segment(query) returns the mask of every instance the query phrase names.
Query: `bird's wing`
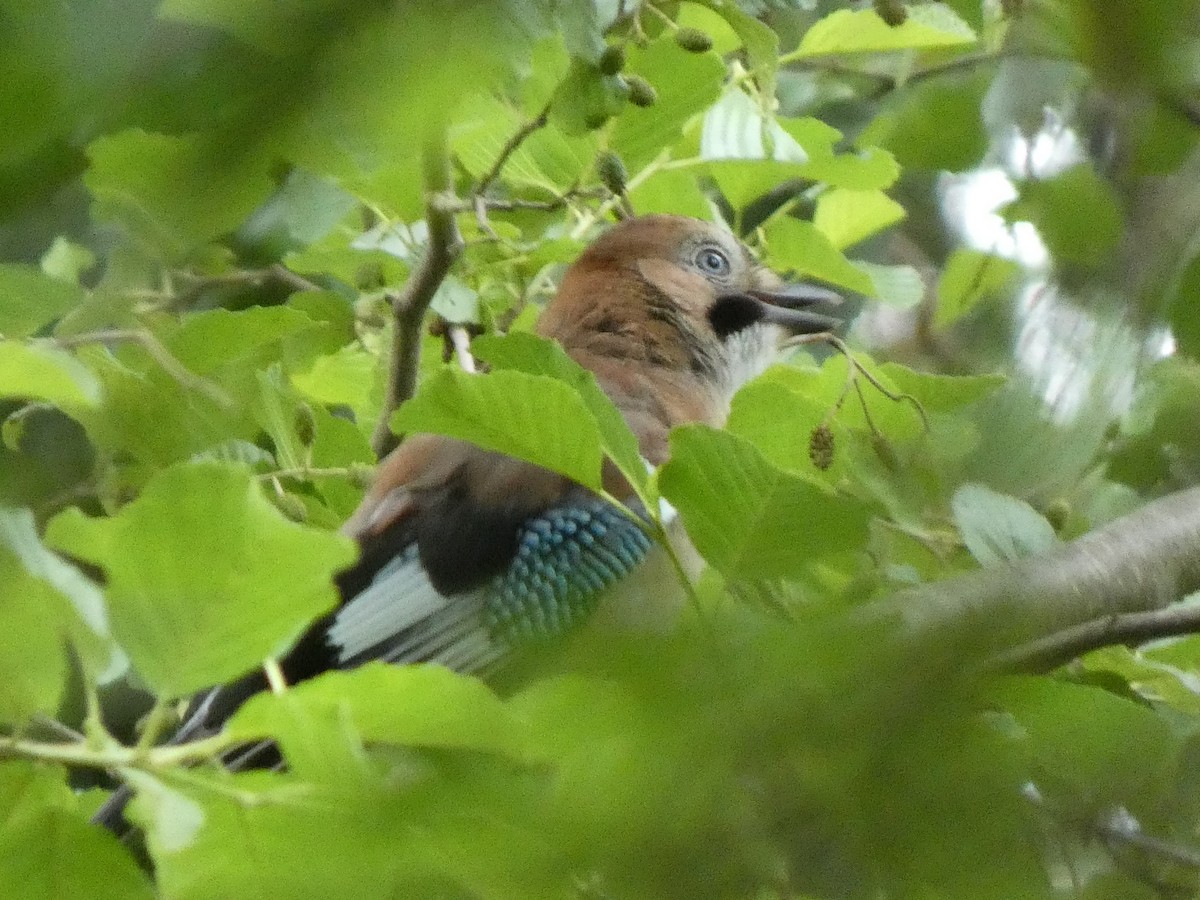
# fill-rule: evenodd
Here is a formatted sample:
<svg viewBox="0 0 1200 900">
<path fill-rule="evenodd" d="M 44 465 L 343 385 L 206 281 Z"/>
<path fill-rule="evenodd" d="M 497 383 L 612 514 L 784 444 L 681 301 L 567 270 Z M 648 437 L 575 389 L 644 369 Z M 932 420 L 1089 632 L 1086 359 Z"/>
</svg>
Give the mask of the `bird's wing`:
<svg viewBox="0 0 1200 900">
<path fill-rule="evenodd" d="M 461 671 L 482 671 L 520 642 L 560 634 L 591 611 L 604 589 L 630 571 L 644 556 L 650 542 L 638 523 L 566 478 L 539 467 L 446 438 L 417 435 L 384 462 L 374 487 L 347 527 L 364 547 L 360 564 L 340 577 L 344 602 L 324 628 L 325 666 L 350 667 L 375 658 L 393 662 L 433 661 Z"/>
</svg>

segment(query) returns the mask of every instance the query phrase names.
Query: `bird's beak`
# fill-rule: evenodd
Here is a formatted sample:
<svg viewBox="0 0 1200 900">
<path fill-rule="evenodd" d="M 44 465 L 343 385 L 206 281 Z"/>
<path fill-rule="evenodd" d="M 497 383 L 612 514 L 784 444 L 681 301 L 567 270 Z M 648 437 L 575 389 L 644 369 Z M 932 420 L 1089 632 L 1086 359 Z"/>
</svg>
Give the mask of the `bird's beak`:
<svg viewBox="0 0 1200 900">
<path fill-rule="evenodd" d="M 813 334 L 833 330 L 843 324 L 843 320 L 814 310 L 827 310 L 840 304 L 843 298 L 832 290 L 805 283 L 794 283 L 767 290 L 750 290 L 745 293 L 760 306 L 762 313 L 761 321 L 779 326 L 795 334 Z"/>
</svg>

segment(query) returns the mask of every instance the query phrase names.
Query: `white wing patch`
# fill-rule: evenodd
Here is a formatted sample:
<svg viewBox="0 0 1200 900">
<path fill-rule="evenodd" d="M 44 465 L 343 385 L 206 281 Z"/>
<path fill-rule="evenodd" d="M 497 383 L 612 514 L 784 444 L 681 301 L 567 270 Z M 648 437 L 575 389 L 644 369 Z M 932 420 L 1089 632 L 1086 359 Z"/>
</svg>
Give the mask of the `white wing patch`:
<svg viewBox="0 0 1200 900">
<path fill-rule="evenodd" d="M 396 636 L 447 606 L 451 601 L 433 587 L 421 565 L 414 545 L 395 557 L 379 570 L 367 588 L 357 595 L 338 612 L 328 631 L 328 640 L 338 651 L 337 663 L 344 666 L 357 656 Z"/>
<path fill-rule="evenodd" d="M 338 667 L 351 667 L 372 659 L 393 663 L 432 662 L 466 672 L 479 670 L 495 662 L 503 651 L 494 644 L 480 620 L 483 590 L 469 591 L 449 597 L 442 594 L 431 584 L 420 562 L 416 547 L 412 546 L 381 568 L 366 589 L 351 599 L 336 615 L 327 633 L 327 641 L 336 650 Z"/>
</svg>

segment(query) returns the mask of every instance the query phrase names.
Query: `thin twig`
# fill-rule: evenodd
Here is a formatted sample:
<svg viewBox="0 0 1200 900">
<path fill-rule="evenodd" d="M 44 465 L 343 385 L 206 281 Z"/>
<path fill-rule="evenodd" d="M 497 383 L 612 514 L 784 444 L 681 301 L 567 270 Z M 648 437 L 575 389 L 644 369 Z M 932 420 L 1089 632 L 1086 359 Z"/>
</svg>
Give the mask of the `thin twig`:
<svg viewBox="0 0 1200 900">
<path fill-rule="evenodd" d="M 261 481 L 273 481 L 284 478 L 312 479 L 322 477 L 333 477 L 348 478 L 353 477 L 354 473 L 352 469 L 347 467 L 298 467 L 277 470 L 259 474 L 255 477 Z"/>
<path fill-rule="evenodd" d="M 573 200 L 598 198 L 601 194 L 595 190 L 572 189 L 549 200 L 536 200 L 520 198 L 511 198 L 503 199 L 475 196 L 467 200 L 460 200 L 448 198 L 440 201 L 441 208 L 448 212 L 476 212 L 479 205 L 489 211 L 531 211 L 554 212 L 560 210 Z"/>
<path fill-rule="evenodd" d="M 424 180 L 426 200 L 426 219 L 429 237 L 424 255 L 402 290 L 389 296 L 393 314 L 392 342 L 385 399 L 371 442 L 380 457 L 391 450 L 399 441 L 388 425 L 392 414 L 414 392 L 418 373 L 423 320 L 436 292 L 448 274 L 461 249 L 461 240 L 452 209 L 444 202 L 450 187 L 449 160 L 443 140 L 425 151 Z"/>
<path fill-rule="evenodd" d="M 65 349 L 94 344 L 133 343 L 142 347 L 166 373 L 186 388 L 203 395 L 224 408 L 232 408 L 234 403 L 231 397 L 217 385 L 187 369 L 153 333 L 144 329 L 107 329 L 98 331 L 52 338 L 55 344 Z"/>
<path fill-rule="evenodd" d="M 52 743 L 12 738 L 0 737 L 0 758 L 7 756 L 58 762 L 87 767 L 113 769 L 125 767 L 150 770 L 166 768 L 213 758 L 230 745 L 231 739 L 224 735 L 216 736 L 178 745 L 163 745 L 145 750 L 118 744 L 97 748 L 85 742 L 71 743 Z"/>
<path fill-rule="evenodd" d="M 548 102 L 536 117 L 518 128 L 505 143 L 490 169 L 479 179 L 472 193 L 478 196 L 484 196 L 488 190 L 497 179 L 510 158 L 527 138 L 534 133 L 547 125 L 550 106 Z"/>
<path fill-rule="evenodd" d="M 1048 672 L 1087 652 L 1115 644 L 1136 645 L 1153 639 L 1200 633 L 1200 604 L 1184 604 L 1148 611 L 1117 614 L 1090 621 L 1034 640 L 989 658 L 981 667 L 984 671 L 1019 671 Z"/>
</svg>

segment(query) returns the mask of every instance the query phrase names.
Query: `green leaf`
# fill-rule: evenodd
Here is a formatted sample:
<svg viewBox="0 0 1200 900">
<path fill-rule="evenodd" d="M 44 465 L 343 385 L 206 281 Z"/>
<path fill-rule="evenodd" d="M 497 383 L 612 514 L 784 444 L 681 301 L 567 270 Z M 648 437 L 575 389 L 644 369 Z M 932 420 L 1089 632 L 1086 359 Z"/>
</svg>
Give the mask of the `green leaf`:
<svg viewBox="0 0 1200 900">
<path fill-rule="evenodd" d="M 372 422 L 378 417 L 380 404 L 375 390 L 380 368 L 378 358 L 355 345 L 350 345 L 331 355 L 318 356 L 309 371 L 289 373 L 291 384 L 305 397 L 316 402 L 334 407 L 343 406 L 353 410 L 357 422 Z"/>
<path fill-rule="evenodd" d="M 5 624 L 0 633 L 0 722 L 21 723 L 36 711 L 54 712 L 65 689 L 67 667 L 65 639 L 70 629 L 70 612 L 61 595 L 38 569 L 40 549 L 29 511 L 0 508 L 0 577 L 5 588 L 0 594 L 0 614 Z"/>
<path fill-rule="evenodd" d="M 84 408 L 95 408 L 100 405 L 102 392 L 98 381 L 89 369 L 67 352 L 47 345 L 29 344 L 13 341 L 0 341 L 0 397 L 46 401 L 68 411 Z"/>
<path fill-rule="evenodd" d="M 474 342 L 473 349 L 480 358 L 498 369 L 515 370 L 534 375 L 548 375 L 566 383 L 576 391 L 597 423 L 603 450 L 623 474 L 645 502 L 649 502 L 647 467 L 641 456 L 637 439 L 612 401 L 601 389 L 593 373 L 577 364 L 557 342 L 519 331 L 505 336 L 483 336 Z"/>
<path fill-rule="evenodd" d="M 77 285 L 45 274 L 31 266 L 16 264 L 0 264 L 0 335 L 7 337 L 25 337 L 33 334 L 84 302 L 84 293 Z"/>
<path fill-rule="evenodd" d="M 975 305 L 986 298 L 997 295 L 1008 286 L 1020 270 L 1017 264 L 997 256 L 965 248 L 958 248 L 951 254 L 942 272 L 938 285 L 938 306 L 933 322 L 940 327 L 949 326 L 971 310 Z"/>
<path fill-rule="evenodd" d="M 288 306 L 254 307 L 235 311 L 219 309 L 192 314 L 183 318 L 182 323 L 164 342 L 181 363 L 195 374 L 206 376 L 227 365 L 255 359 L 261 350 L 275 347 L 272 357 L 279 357 L 278 345 L 285 339 L 305 329 L 321 328 L 306 313 Z"/>
<path fill-rule="evenodd" d="M 827 55 L 919 49 L 965 48 L 977 41 L 976 33 L 950 9 L 939 3 L 908 6 L 908 17 L 902 25 L 890 26 L 882 20 L 874 10 L 838 10 L 822 18 L 807 31 L 798 49 L 789 57 L 804 58 Z"/>
<path fill-rule="evenodd" d="M 704 0 L 680 3 L 676 23 L 681 28 L 694 28 L 707 34 L 712 39 L 714 52 L 723 56 L 743 46 L 743 40 L 731 25 L 732 17 L 725 15 L 730 5 L 725 5 L 721 8 Z"/>
<path fill-rule="evenodd" d="M 705 113 L 700 141 L 700 156 L 707 160 L 756 160 L 769 159 L 777 162 L 804 163 L 808 161 L 808 154 L 800 144 L 741 89 L 727 90 L 724 96 Z"/>
<path fill-rule="evenodd" d="M 838 416 L 826 423 L 832 406 L 819 398 L 805 395 L 769 378 L 760 378 L 750 382 L 735 394 L 726 428 L 729 432 L 752 443 L 768 461 L 786 471 L 804 475 L 831 485 L 846 474 L 845 447 L 851 435 Z M 808 453 L 813 430 L 822 424 L 830 428 L 834 437 L 834 450 L 831 465 L 822 471 L 814 465 Z"/>
<path fill-rule="evenodd" d="M 946 375 L 917 371 L 897 363 L 888 362 L 879 367 L 878 373 L 882 375 L 900 392 L 911 395 L 929 412 L 952 412 L 990 396 L 1006 383 L 1004 375 L 992 374 L 964 376 Z"/>
<path fill-rule="evenodd" d="M 120 223 L 148 249 L 171 260 L 182 260 L 205 243 L 234 230 L 268 196 L 272 188 L 268 162 L 257 154 L 209 144 L 202 137 L 159 134 L 134 129 L 100 137 L 87 148 L 91 164 L 84 180 L 95 199 L 93 214 L 98 219 Z"/>
<path fill-rule="evenodd" d="M 956 490 L 951 502 L 955 522 L 969 551 L 982 566 L 989 566 L 1044 554 L 1059 544 L 1059 540 L 1051 524 L 1028 503 L 1020 499 L 996 492 L 980 484 L 965 484 Z"/>
<path fill-rule="evenodd" d="M 902 220 L 906 214 L 903 207 L 880 191 L 874 190 L 865 191 L 835 188 L 822 193 L 818 198 L 813 219 L 814 226 L 825 235 L 836 249 L 842 250 Z"/>
<path fill-rule="evenodd" d="M 452 276 L 447 276 L 437 290 L 431 303 L 433 311 L 450 323 L 479 323 L 480 298 L 478 292 Z"/>
<path fill-rule="evenodd" d="M 671 436 L 671 457 L 659 472 L 659 486 L 664 496 L 678 509 L 690 537 L 705 559 L 728 578 L 747 579 L 798 577 L 826 556 L 855 553 L 865 545 L 868 515 L 862 505 L 848 498 L 836 496 L 813 482 L 783 471 L 768 463 L 751 444 L 733 435 L 697 425 L 676 429 Z"/>
<path fill-rule="evenodd" d="M 675 169 L 657 171 L 629 192 L 630 202 L 640 215 L 659 213 L 686 215 L 702 219 L 711 218 L 711 208 L 708 199 L 702 191 L 693 172 Z"/>
<path fill-rule="evenodd" d="M 756 74 L 763 96 L 774 97 L 779 51 L 779 37 L 767 24 L 741 9 L 736 3 L 719 0 L 707 0 L 706 5 L 724 20 L 737 36 L 745 50 L 750 70 Z"/>
<path fill-rule="evenodd" d="M 792 270 L 870 296 L 874 296 L 874 284 L 870 276 L 846 259 L 813 224 L 786 217 L 778 217 L 770 221 L 766 228 L 768 264 L 780 271 Z"/>
<path fill-rule="evenodd" d="M 146 875 L 139 870 L 131 855 L 110 835 L 88 823 L 58 769 L 36 767 L 26 762 L 8 761 L 0 764 L 0 807 L 6 811 L 0 822 L 0 896 L 36 900 L 62 900 L 75 897 L 91 900 L 152 900 L 155 894 Z"/>
<path fill-rule="evenodd" d="M 365 742 L 410 746 L 455 748 L 497 752 L 523 759 L 530 751 L 525 723 L 508 711 L 502 701 L 477 678 L 459 674 L 437 665 L 394 666 L 381 663 L 370 663 L 351 672 L 331 672 L 279 695 L 259 694 L 246 703 L 225 727 L 238 741 L 277 737 L 287 753 L 291 744 L 301 744 L 309 738 L 305 733 L 305 719 L 333 715 L 344 716 L 358 737 Z"/>
<path fill-rule="evenodd" d="M 115 353 L 100 347 L 81 347 L 77 352 L 79 357 L 99 379 L 103 390 L 103 402 L 97 409 L 71 412 L 84 426 L 90 439 L 98 448 L 147 465 L 146 478 L 154 470 L 224 444 L 235 438 L 250 440 L 256 436 L 257 426 L 239 403 L 230 408 L 201 393 L 184 386 L 160 368 L 157 362 L 139 347 L 122 345 Z M 127 478 L 133 473 L 127 466 L 124 473 Z M 133 483 L 140 484 L 142 479 L 132 478 Z"/>
<path fill-rule="evenodd" d="M 669 36 L 664 35 L 643 48 L 629 46 L 626 71 L 646 79 L 659 93 L 653 106 L 644 109 L 628 103 L 614 123 L 610 136 L 610 147 L 620 155 L 632 173 L 658 155 L 663 149 L 676 143 L 689 120 L 706 108 L 720 96 L 725 67 L 716 53 L 692 54 L 677 46 Z"/>
<path fill-rule="evenodd" d="M 872 295 L 886 305 L 899 309 L 909 309 L 919 305 L 925 294 L 925 285 L 919 273 L 913 267 L 905 265 L 885 265 L 863 261 L 855 261 L 852 265 L 869 276 L 873 286 Z"/>
<path fill-rule="evenodd" d="M 509 370 L 476 376 L 448 366 L 425 381 L 415 396 L 400 407 L 389 422 L 396 433 L 427 432 L 442 434 L 551 469 L 595 490 L 600 490 L 601 451 L 600 434 L 595 417 L 575 390 L 555 378 Z"/>
<path fill-rule="evenodd" d="M 886 189 L 895 183 L 900 173 L 900 166 L 892 154 L 878 147 L 867 147 L 855 153 L 841 153 L 824 156 L 813 155 L 808 162 L 798 167 L 797 174 L 801 177 L 823 182 L 833 186 L 862 190 Z"/>
<path fill-rule="evenodd" d="M 75 510 L 61 514 L 52 521 L 46 534 L 53 544 L 106 569 L 113 630 L 139 673 L 161 697 L 179 697 L 236 677 L 284 651 L 310 621 L 337 601 L 331 577 L 354 560 L 355 551 L 348 538 L 291 523 L 266 499 L 247 472 L 236 466 L 206 462 L 174 466 L 156 475 L 137 499 L 108 519 L 88 519 Z"/>
<path fill-rule="evenodd" d="M 1007 221 L 1029 221 L 1033 223 L 1056 261 L 1092 266 L 1102 265 L 1110 259 L 1123 228 L 1123 217 L 1112 187 L 1088 164 L 1082 162 L 1050 180 L 1024 182 L 1020 188 L 1021 196 L 1002 210 Z"/>
<path fill-rule="evenodd" d="M 83 668 L 101 683 L 106 683 L 124 672 L 128 661 L 112 639 L 105 599 L 100 588 L 73 565 L 50 551 L 41 543 L 31 511 L 0 508 L 0 551 L 10 554 L 8 562 L 16 567 L 17 575 L 3 580 L 15 591 L 44 599 L 37 601 L 46 626 L 62 632 L 69 639 Z M 10 683 L 17 683 L 21 679 L 9 679 Z"/>
<path fill-rule="evenodd" d="M 81 274 L 93 268 L 96 263 L 96 255 L 85 246 L 74 243 L 61 235 L 56 237 L 50 248 L 42 257 L 40 261 L 41 270 L 50 277 L 72 284 L 78 284 Z"/>
<path fill-rule="evenodd" d="M 886 148 L 905 169 L 965 171 L 979 164 L 990 143 L 980 111 L 985 93 L 991 84 L 991 71 L 985 67 L 964 77 L 930 78 L 907 86 L 893 98 L 880 114 L 861 134 L 859 140 Z"/>
<path fill-rule="evenodd" d="M 556 195 L 566 190 L 586 174 L 596 151 L 596 139 L 592 134 L 568 135 L 552 123 L 532 133 L 510 155 L 504 167 L 503 176 L 505 183 L 519 187 L 534 188 Z M 515 109 L 496 98 L 481 96 L 468 101 L 462 117 L 451 133 L 451 147 L 471 176 L 478 178 L 491 169 L 506 144 L 525 122 L 524 117 Z"/>
<path fill-rule="evenodd" d="M 1137 815 L 1144 808 L 1153 810 L 1163 784 L 1169 781 L 1179 744 L 1166 721 L 1146 706 L 1093 686 L 1074 684 L 1048 678 L 1016 677 L 1003 679 L 996 687 L 996 699 L 1014 718 L 1025 734 L 1019 744 L 1026 752 L 1047 789 L 1061 783 L 1070 787 L 1073 801 L 1091 809 L 1124 803 Z"/>
</svg>

